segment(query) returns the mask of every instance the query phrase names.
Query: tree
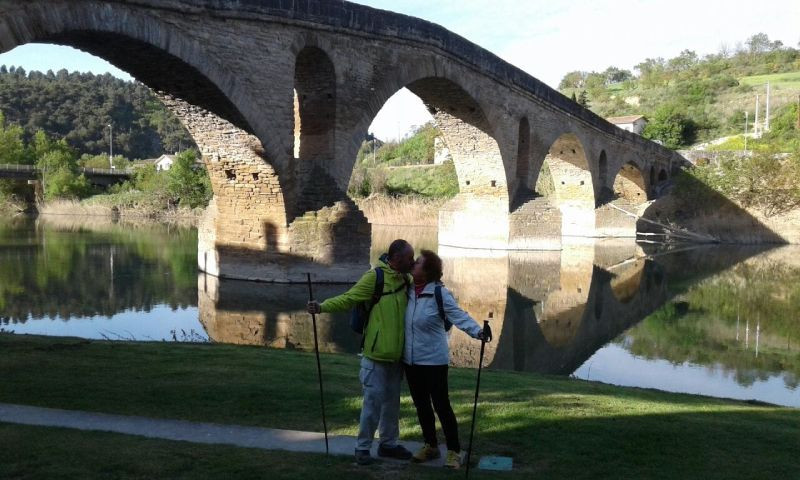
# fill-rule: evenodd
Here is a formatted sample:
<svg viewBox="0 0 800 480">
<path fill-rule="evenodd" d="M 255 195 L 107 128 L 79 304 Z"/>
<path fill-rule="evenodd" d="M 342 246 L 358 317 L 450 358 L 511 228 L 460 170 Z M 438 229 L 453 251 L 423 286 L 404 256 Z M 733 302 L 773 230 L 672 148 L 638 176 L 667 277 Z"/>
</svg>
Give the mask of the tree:
<svg viewBox="0 0 800 480">
<path fill-rule="evenodd" d="M 632 74 L 629 70 L 621 69 L 613 66 L 609 66 L 602 74 L 605 78 L 606 85 L 609 85 L 624 82 L 632 78 Z"/>
<path fill-rule="evenodd" d="M 35 155 L 37 166 L 40 170 L 41 179 L 44 190 L 45 201 L 60 198 L 79 199 L 89 195 L 91 191 L 91 186 L 85 176 L 78 174 L 77 154 L 64 139 L 58 141 L 54 141 L 46 136 L 43 132 L 37 132 L 32 143 L 31 149 Z"/>
<path fill-rule="evenodd" d="M 692 132 L 691 130 L 692 123 L 678 109 L 674 104 L 665 104 L 656 109 L 654 113 L 651 117 L 643 132 L 643 137 L 650 139 L 659 141 L 668 148 L 676 149 L 687 143 Z"/>
<path fill-rule="evenodd" d="M 567 73 L 562 79 L 558 87 L 561 90 L 570 89 L 574 89 L 583 88 L 586 80 L 587 72 L 579 71 L 573 71 Z"/>
<path fill-rule="evenodd" d="M 665 75 L 666 63 L 664 59 L 660 57 L 656 58 L 648 58 L 634 67 L 640 74 L 640 82 L 647 87 L 654 87 L 662 85 L 665 80 Z"/>
<path fill-rule="evenodd" d="M 61 166 L 47 173 L 44 185 L 45 200 L 51 200 L 59 198 L 78 199 L 88 196 L 91 190 L 91 186 L 83 174 L 78 175 L 71 169 L 67 166 Z"/>
<path fill-rule="evenodd" d="M 586 90 L 582 90 L 577 100 L 578 104 L 586 108 L 589 108 L 589 104 L 587 91 Z"/>
<path fill-rule="evenodd" d="M 0 112 L 0 163 L 7 164 L 27 164 L 31 163 L 30 154 L 23 141 L 23 129 L 17 125 L 6 125 L 2 112 Z M 0 179 L 0 200 L 23 198 L 30 195 L 29 190 L 20 182 L 13 180 Z"/>
<path fill-rule="evenodd" d="M 685 49 L 678 56 L 669 60 L 668 65 L 671 71 L 676 72 L 683 72 L 688 70 L 695 66 L 698 62 L 698 57 L 695 51 Z"/>
<path fill-rule="evenodd" d="M 178 154 L 167 174 L 167 190 L 171 197 L 173 202 L 192 208 L 207 205 L 212 193 L 209 177 L 204 166 L 197 164 L 197 152 L 193 150 L 188 150 Z"/>
<path fill-rule="evenodd" d="M 744 41 L 748 48 L 749 54 L 754 55 L 766 52 L 771 50 L 772 45 L 767 34 L 762 32 L 751 36 L 748 40 Z"/>
<path fill-rule="evenodd" d="M 587 74 L 584 84 L 586 89 L 594 93 L 605 89 L 606 85 L 606 76 L 603 74 L 595 72 L 592 72 Z"/>
<path fill-rule="evenodd" d="M 31 163 L 28 153 L 23 140 L 23 129 L 17 125 L 6 125 L 4 115 L 0 111 L 0 163 L 7 164 L 27 164 Z"/>
</svg>

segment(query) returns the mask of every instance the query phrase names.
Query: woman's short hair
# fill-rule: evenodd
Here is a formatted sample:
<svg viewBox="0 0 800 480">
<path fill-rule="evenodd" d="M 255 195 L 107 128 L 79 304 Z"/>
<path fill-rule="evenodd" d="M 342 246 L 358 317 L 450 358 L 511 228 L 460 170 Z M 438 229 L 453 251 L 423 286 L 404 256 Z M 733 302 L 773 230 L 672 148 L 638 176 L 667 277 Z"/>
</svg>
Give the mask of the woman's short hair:
<svg viewBox="0 0 800 480">
<path fill-rule="evenodd" d="M 432 251 L 423 249 L 420 253 L 424 260 L 422 269 L 428 282 L 435 281 L 440 281 L 443 275 L 443 266 L 441 258 L 437 254 Z"/>
</svg>

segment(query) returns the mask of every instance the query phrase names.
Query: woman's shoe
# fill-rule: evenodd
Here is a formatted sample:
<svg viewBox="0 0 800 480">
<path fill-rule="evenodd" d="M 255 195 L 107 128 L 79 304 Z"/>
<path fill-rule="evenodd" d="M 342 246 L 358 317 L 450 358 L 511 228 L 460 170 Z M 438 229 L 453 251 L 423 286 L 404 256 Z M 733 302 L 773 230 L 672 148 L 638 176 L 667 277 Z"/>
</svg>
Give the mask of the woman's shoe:
<svg viewBox="0 0 800 480">
<path fill-rule="evenodd" d="M 441 454 L 438 448 L 430 445 L 426 443 L 423 447 L 422 447 L 414 454 L 412 458 L 412 462 L 417 463 L 421 463 L 440 458 Z"/>
<path fill-rule="evenodd" d="M 459 469 L 461 465 L 462 460 L 460 452 L 456 452 L 448 449 L 447 454 L 446 461 L 444 467 L 452 469 Z"/>
</svg>

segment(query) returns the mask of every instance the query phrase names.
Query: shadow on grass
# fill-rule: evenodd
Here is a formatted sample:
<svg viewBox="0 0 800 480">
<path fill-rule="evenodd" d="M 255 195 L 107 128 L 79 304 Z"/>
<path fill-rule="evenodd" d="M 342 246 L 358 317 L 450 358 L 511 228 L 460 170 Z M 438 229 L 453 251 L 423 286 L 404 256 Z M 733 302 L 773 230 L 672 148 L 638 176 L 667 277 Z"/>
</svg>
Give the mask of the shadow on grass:
<svg viewBox="0 0 800 480">
<path fill-rule="evenodd" d="M 766 407 L 695 396 L 609 386 L 596 383 L 523 373 L 486 371 L 483 378 L 476 436 L 476 457 L 490 453 L 513 456 L 518 476 L 542 475 L 548 478 L 765 478 L 798 475 L 797 440 L 800 436 L 800 410 Z M 250 347 L 115 343 L 9 335 L 0 335 L 0 368 L 4 372 L 0 401 L 42 406 L 164 418 L 317 431 L 321 431 L 314 354 Z M 328 420 L 332 431 L 354 434 L 360 408 L 360 388 L 357 377 L 357 357 L 323 354 Z M 453 369 L 450 374 L 451 396 L 461 428 L 462 441 L 466 442 L 474 390 L 475 370 Z M 421 439 L 413 407 L 405 391 L 401 412 L 403 439 Z M 36 375 L 31 375 L 31 365 L 37 365 Z"/>
</svg>

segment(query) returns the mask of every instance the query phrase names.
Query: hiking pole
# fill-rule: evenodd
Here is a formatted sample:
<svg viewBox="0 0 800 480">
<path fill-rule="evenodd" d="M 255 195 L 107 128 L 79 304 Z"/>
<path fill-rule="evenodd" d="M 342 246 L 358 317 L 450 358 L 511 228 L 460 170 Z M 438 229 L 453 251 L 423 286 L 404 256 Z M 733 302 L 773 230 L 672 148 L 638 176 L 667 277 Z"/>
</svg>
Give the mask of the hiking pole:
<svg viewBox="0 0 800 480">
<path fill-rule="evenodd" d="M 312 318 L 314 337 L 314 344 L 319 382 L 320 398 L 325 441 L 326 455 L 329 455 L 329 448 L 328 435 L 325 411 L 325 407 L 321 368 L 317 332 L 316 315 L 312 313 Z M 310 273 L 307 273 L 307 279 L 309 294 L 309 301 L 313 301 L 313 293 Z"/>
<path fill-rule="evenodd" d="M 480 385 L 481 373 L 486 343 L 491 342 L 492 336 L 491 330 L 489 324 L 489 320 L 484 321 L 483 336 L 482 336 L 476 387 L 473 411 L 469 445 L 466 458 L 466 478 L 469 478 L 471 452 L 472 452 L 474 433 L 475 428 L 477 407 Z M 493 313 L 489 312 L 489 319 L 493 319 Z"/>
</svg>

